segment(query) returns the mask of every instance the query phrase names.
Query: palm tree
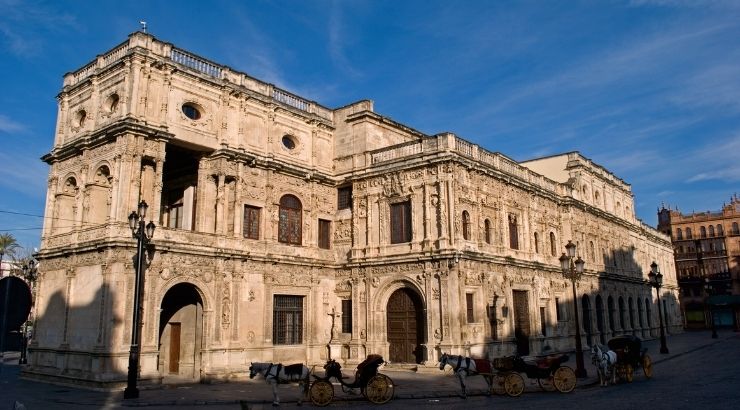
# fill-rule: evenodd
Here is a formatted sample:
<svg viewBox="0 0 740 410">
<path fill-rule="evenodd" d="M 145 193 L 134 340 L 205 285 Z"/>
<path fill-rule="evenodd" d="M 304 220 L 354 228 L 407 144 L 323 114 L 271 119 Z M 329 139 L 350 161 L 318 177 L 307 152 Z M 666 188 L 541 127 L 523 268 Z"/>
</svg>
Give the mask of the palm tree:
<svg viewBox="0 0 740 410">
<path fill-rule="evenodd" d="M 2 233 L 0 236 L 0 277 L 2 277 L 2 263 L 4 255 L 13 256 L 20 246 L 15 238 L 12 234 L 6 233 Z"/>
</svg>

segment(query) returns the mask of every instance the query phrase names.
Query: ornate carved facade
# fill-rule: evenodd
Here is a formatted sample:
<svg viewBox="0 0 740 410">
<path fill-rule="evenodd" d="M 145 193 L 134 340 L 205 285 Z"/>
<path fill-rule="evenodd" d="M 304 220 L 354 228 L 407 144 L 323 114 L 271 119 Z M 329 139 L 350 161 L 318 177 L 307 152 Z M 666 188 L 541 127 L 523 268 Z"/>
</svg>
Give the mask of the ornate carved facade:
<svg viewBox="0 0 740 410">
<path fill-rule="evenodd" d="M 645 282 L 652 260 L 662 267 L 668 329 L 681 328 L 670 239 L 634 218 L 631 186 L 576 152 L 520 163 L 472 144 L 450 133 L 428 136 L 374 112 L 369 100 L 332 110 L 143 34 L 134 32 L 127 41 L 64 78 L 54 148 L 45 158 L 50 170 L 37 305 L 39 317 L 25 374 L 29 377 L 56 378 L 103 386 L 119 385 L 125 381 L 132 322 L 135 244 L 127 224 L 127 215 L 144 199 L 157 229 L 148 248 L 142 311 L 141 379 L 156 383 L 177 379 L 222 379 L 244 375 L 250 361 L 319 363 L 331 356 L 353 364 L 375 352 L 393 361 L 435 366 L 441 351 L 495 357 L 523 348 L 532 353 L 573 349 L 575 327 L 570 282 L 563 278 L 558 259 L 570 239 L 586 262 L 586 273 L 577 284 L 585 343 L 623 332 L 649 337 L 658 333 L 654 294 Z"/>
</svg>

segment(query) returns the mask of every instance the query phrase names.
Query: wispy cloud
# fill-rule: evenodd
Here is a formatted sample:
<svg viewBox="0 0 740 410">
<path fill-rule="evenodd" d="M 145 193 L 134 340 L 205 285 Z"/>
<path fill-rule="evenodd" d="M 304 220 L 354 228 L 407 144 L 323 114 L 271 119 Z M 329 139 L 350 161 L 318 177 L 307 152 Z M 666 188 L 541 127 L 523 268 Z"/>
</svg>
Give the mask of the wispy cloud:
<svg viewBox="0 0 740 410">
<path fill-rule="evenodd" d="M 23 131 L 27 128 L 25 126 L 19 123 L 12 120 L 8 117 L 6 115 L 0 114 L 0 133 L 10 133 Z"/>
<path fill-rule="evenodd" d="M 42 2 L 30 0 L 0 0 L 0 39 L 7 49 L 13 54 L 20 57 L 27 57 L 41 54 L 46 46 L 46 41 L 50 38 L 45 34 L 56 33 L 76 27 L 77 23 L 74 16 L 62 10 L 58 10 L 55 6 Z"/>
<path fill-rule="evenodd" d="M 47 166 L 32 155 L 27 153 L 11 152 L 0 152 L 0 175 L 4 175 L 0 180 L 0 185 L 6 189 L 24 194 L 37 199 L 43 200 L 45 193 L 46 178 L 48 174 L 48 170 Z"/>
<path fill-rule="evenodd" d="M 695 152 L 693 156 L 696 162 L 703 165 L 696 169 L 702 169 L 703 171 L 687 179 L 686 182 L 691 183 L 713 180 L 728 182 L 736 182 L 740 181 L 740 164 L 737 159 L 738 153 L 740 153 L 740 133 L 723 141 L 712 140 L 703 148 Z"/>
<path fill-rule="evenodd" d="M 358 77 L 362 76 L 362 72 L 353 66 L 345 52 L 346 45 L 349 41 L 349 33 L 344 26 L 344 21 L 342 17 L 342 10 L 339 2 L 332 2 L 328 27 L 328 50 L 333 62 L 339 70 L 352 77 Z"/>
</svg>

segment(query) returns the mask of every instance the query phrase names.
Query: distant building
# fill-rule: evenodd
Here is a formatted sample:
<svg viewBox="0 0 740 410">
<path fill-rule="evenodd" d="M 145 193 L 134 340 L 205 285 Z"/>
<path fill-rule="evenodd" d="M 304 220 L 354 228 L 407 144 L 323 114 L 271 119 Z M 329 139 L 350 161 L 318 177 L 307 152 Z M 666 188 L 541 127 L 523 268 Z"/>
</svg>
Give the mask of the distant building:
<svg viewBox="0 0 740 410">
<path fill-rule="evenodd" d="M 686 328 L 711 327 L 712 314 L 716 326 L 731 326 L 737 330 L 740 326 L 738 309 L 740 305 L 740 199 L 736 195 L 718 212 L 694 212 L 686 214 L 663 207 L 658 212 L 658 229 L 666 234 L 671 235 L 678 278 L 682 311 Z"/>
<path fill-rule="evenodd" d="M 576 325 L 582 326 L 584 345 L 627 332 L 647 339 L 659 335 L 655 291 L 645 284 L 650 264 L 656 260 L 664 275 L 663 297 L 668 331 L 682 331 L 670 238 L 635 218 L 631 186 L 576 151 L 520 163 L 448 133 L 427 135 L 374 112 L 372 101 L 360 101 L 333 110 L 139 32 L 63 79 L 53 150 L 42 158 L 50 165 L 37 302 L 38 319 L 23 376 L 106 387 L 124 384 L 132 329 L 135 245 L 126 218 L 142 199 L 149 204 L 148 217 L 158 225 L 148 251 L 142 311 L 141 380 L 147 383 L 244 377 L 251 361 L 318 364 L 331 357 L 353 365 L 375 352 L 394 362 L 435 367 L 442 352 L 483 357 L 573 350 Z M 570 240 L 587 264 L 574 301 L 571 284 L 561 273 L 559 258 Z M 581 309 L 582 324 L 574 323 L 573 302 Z"/>
</svg>

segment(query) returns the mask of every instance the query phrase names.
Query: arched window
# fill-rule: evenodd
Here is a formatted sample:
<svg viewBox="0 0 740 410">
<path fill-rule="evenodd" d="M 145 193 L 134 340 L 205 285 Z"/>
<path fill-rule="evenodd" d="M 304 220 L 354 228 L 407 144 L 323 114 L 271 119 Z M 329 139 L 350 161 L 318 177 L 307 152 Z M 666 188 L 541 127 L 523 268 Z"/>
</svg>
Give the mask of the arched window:
<svg viewBox="0 0 740 410">
<path fill-rule="evenodd" d="M 593 241 L 589 241 L 589 257 L 591 261 L 595 262 L 595 247 Z"/>
<path fill-rule="evenodd" d="M 626 328 L 625 319 L 625 305 L 623 297 L 620 296 L 618 300 L 619 316 L 619 322 L 621 329 L 625 329 Z"/>
<path fill-rule="evenodd" d="M 593 333 L 591 315 L 592 315 L 590 301 L 589 297 L 586 295 L 582 295 L 582 308 L 583 316 L 582 321 L 583 329 L 585 330 L 587 342 L 589 345 L 593 345 Z"/>
<path fill-rule="evenodd" d="M 488 244 L 492 243 L 491 242 L 491 223 L 489 219 L 484 220 L 484 228 L 485 242 Z"/>
<path fill-rule="evenodd" d="M 519 249 L 518 242 L 518 232 L 517 219 L 516 215 L 509 214 L 508 219 L 508 223 L 510 239 L 510 249 Z"/>
<path fill-rule="evenodd" d="M 302 231 L 302 206 L 299 199 L 292 195 L 285 195 L 280 199 L 279 208 L 279 214 L 278 237 L 279 242 L 297 245 L 301 245 Z"/>
<path fill-rule="evenodd" d="M 535 253 L 539 253 L 539 237 L 537 232 L 535 232 L 534 235 L 534 249 Z"/>
<path fill-rule="evenodd" d="M 709 231 L 709 236 L 714 238 L 715 234 L 714 226 L 711 226 L 710 224 L 708 231 Z"/>
<path fill-rule="evenodd" d="M 557 256 L 557 249 L 555 235 L 553 232 L 550 232 L 549 237 L 550 240 L 551 256 Z"/>
<path fill-rule="evenodd" d="M 603 344 L 606 344 L 604 324 L 604 310 L 603 301 L 600 295 L 596 295 L 596 314 L 597 330 L 599 333 L 600 342 Z"/>
<path fill-rule="evenodd" d="M 651 326 L 651 306 L 649 301 L 646 297 L 645 302 L 645 308 L 647 324 L 648 328 L 652 327 Z"/>
<path fill-rule="evenodd" d="M 462 225 L 463 239 L 468 240 L 470 240 L 470 217 L 468 212 L 463 210 L 462 215 Z"/>
<path fill-rule="evenodd" d="M 686 238 L 688 239 L 692 239 L 692 231 L 690 227 L 688 228 L 686 228 Z"/>
<path fill-rule="evenodd" d="M 683 239 L 683 233 L 681 228 L 677 228 L 676 235 L 676 239 L 681 240 Z"/>
<path fill-rule="evenodd" d="M 629 314 L 630 328 L 635 330 L 634 313 L 635 313 L 634 308 L 634 303 L 632 297 L 629 297 L 628 302 Z"/>
<path fill-rule="evenodd" d="M 614 301 L 612 296 L 609 296 L 607 302 L 608 315 L 609 327 L 610 331 L 613 332 L 615 331 L 615 310 Z"/>
<path fill-rule="evenodd" d="M 740 234 L 740 227 L 737 222 L 733 222 L 732 227 L 732 233 L 733 235 L 737 235 Z"/>
<path fill-rule="evenodd" d="M 719 236 L 723 236 L 724 234 L 723 230 L 723 226 L 721 224 L 717 224 L 716 227 L 717 231 L 717 235 Z"/>
<path fill-rule="evenodd" d="M 637 299 L 638 317 L 639 324 L 640 328 L 643 328 L 644 326 L 643 315 L 643 308 L 642 301 L 641 299 Z"/>
<path fill-rule="evenodd" d="M 706 238 L 707 236 L 707 232 L 705 226 L 701 226 L 700 229 L 700 237 L 702 238 Z"/>
</svg>

